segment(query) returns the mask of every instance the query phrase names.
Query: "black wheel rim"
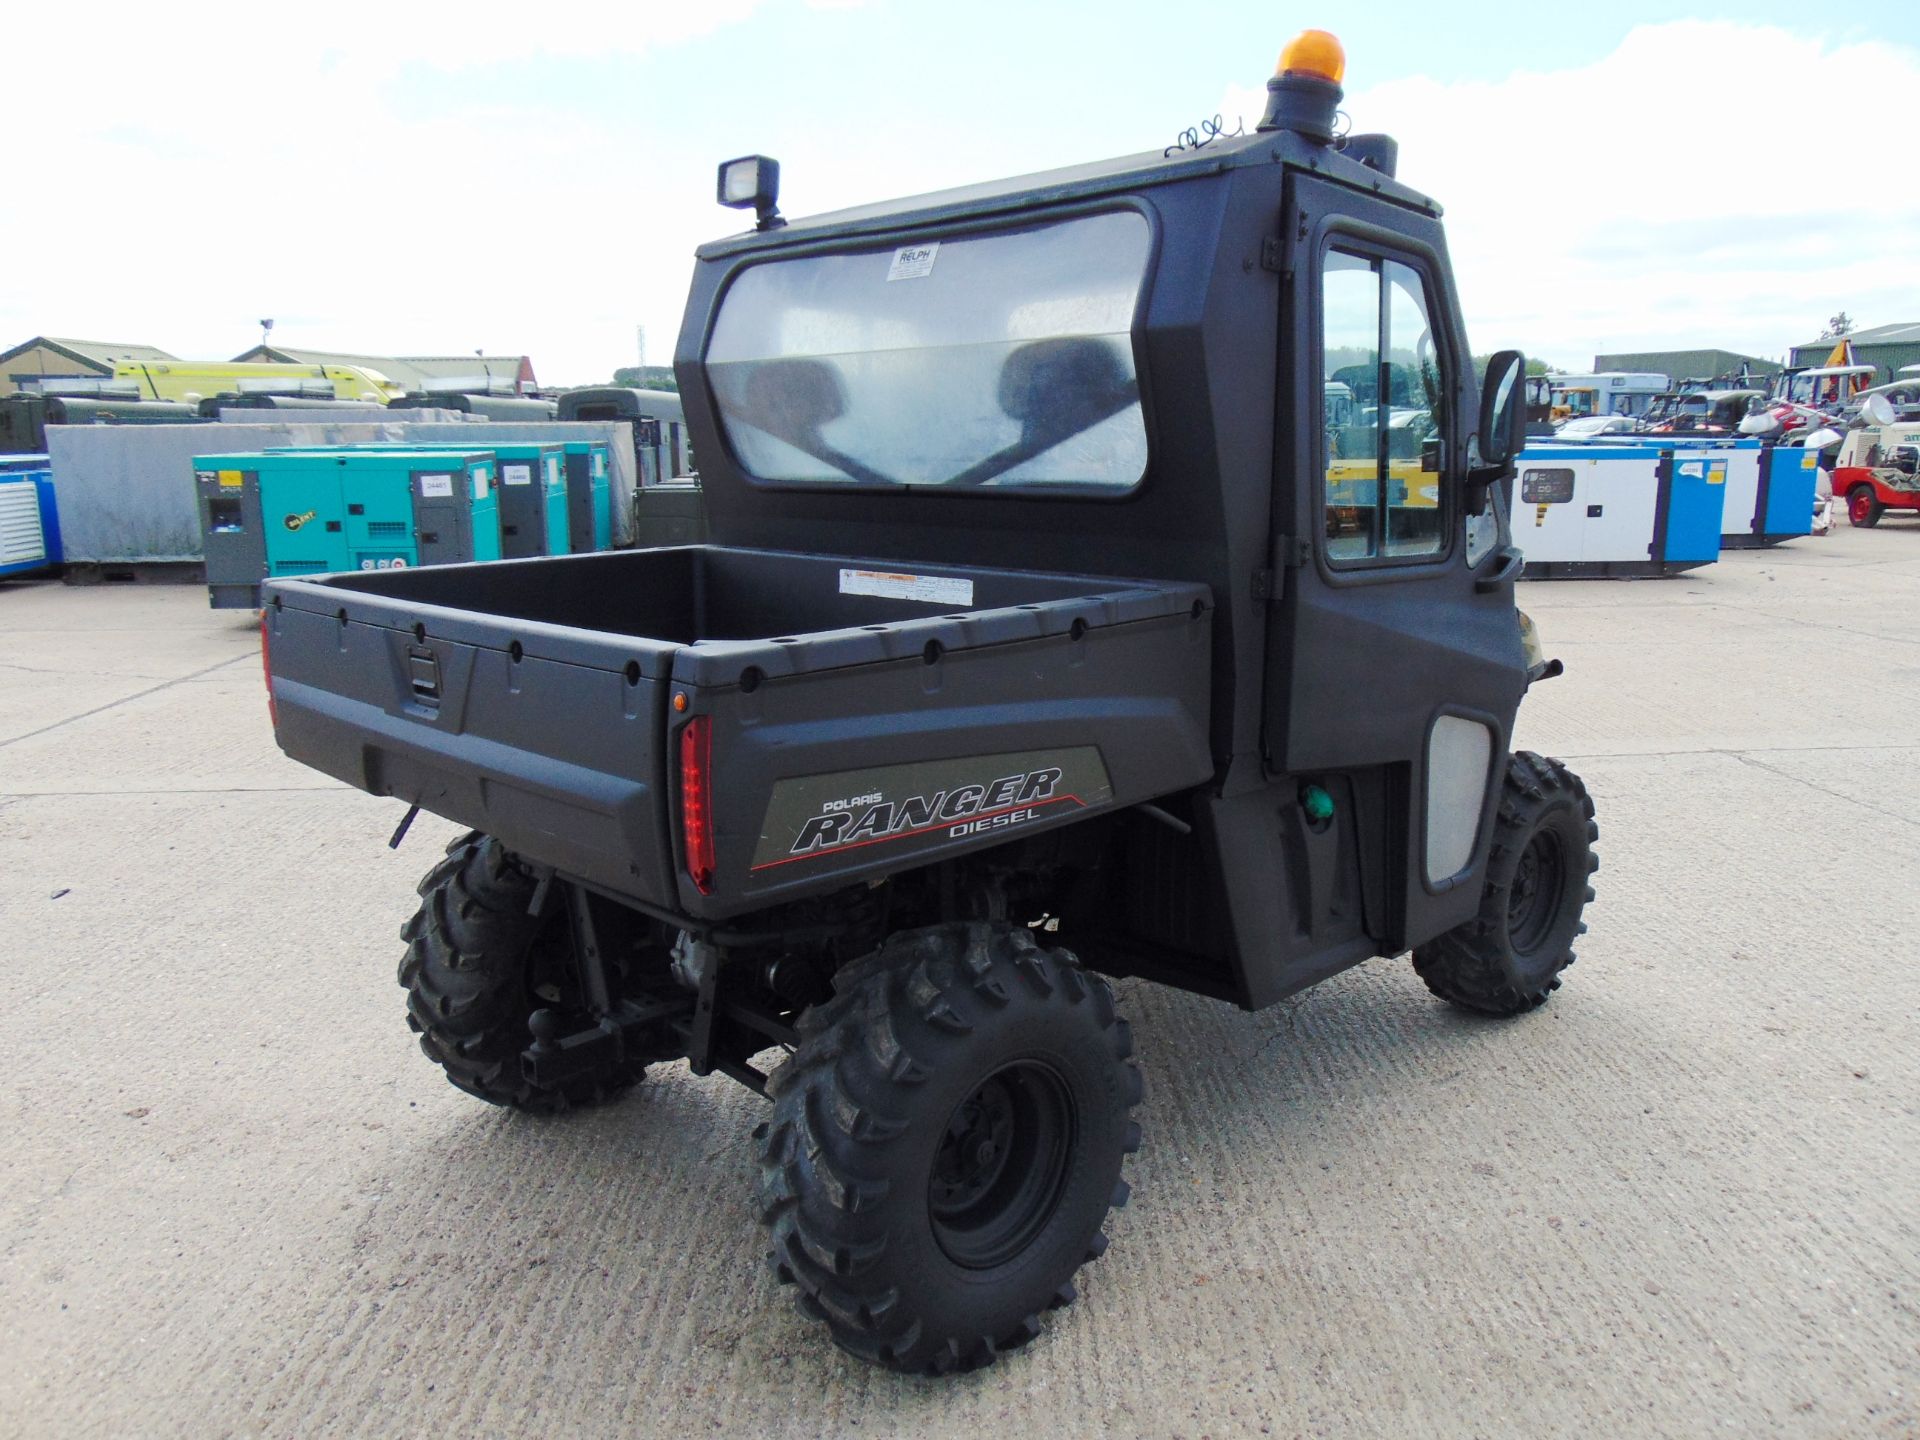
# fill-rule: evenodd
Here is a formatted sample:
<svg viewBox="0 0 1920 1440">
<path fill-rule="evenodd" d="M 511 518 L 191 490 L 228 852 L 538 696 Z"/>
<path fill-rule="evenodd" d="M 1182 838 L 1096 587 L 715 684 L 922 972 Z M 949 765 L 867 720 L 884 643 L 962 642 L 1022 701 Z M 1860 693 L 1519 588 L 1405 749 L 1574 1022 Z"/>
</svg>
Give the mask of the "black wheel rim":
<svg viewBox="0 0 1920 1440">
<path fill-rule="evenodd" d="M 1516 955 L 1530 958 L 1540 949 L 1553 929 L 1560 912 L 1565 891 L 1564 847 L 1558 834 L 1542 828 L 1529 837 L 1510 886 L 1508 906 L 1509 942 Z"/>
<path fill-rule="evenodd" d="M 1074 1110 L 1065 1085 L 1051 1069 L 1035 1061 L 1018 1061 L 997 1069 L 955 1108 L 940 1139 L 927 1189 L 934 1236 L 951 1261 L 970 1269 L 989 1269 L 1006 1263 L 1027 1248 L 1052 1217 L 1065 1186 L 1075 1130 Z"/>
</svg>

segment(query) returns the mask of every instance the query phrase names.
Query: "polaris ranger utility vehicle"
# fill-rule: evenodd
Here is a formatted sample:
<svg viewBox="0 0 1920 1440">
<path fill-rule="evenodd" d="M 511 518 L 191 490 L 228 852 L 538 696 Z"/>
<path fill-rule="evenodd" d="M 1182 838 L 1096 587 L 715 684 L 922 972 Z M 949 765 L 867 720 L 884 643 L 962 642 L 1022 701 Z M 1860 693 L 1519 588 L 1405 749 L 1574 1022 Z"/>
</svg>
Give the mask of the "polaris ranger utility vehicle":
<svg viewBox="0 0 1920 1440">
<path fill-rule="evenodd" d="M 1525 429 L 1521 357 L 1503 352 L 1477 390 L 1435 203 L 1396 181 L 1391 139 L 1332 134 L 1342 60 L 1331 37 L 1312 31 L 1288 47 L 1254 134 L 788 223 L 777 214 L 774 163 L 752 156 L 721 168 L 721 201 L 758 211 L 755 229 L 701 249 L 675 365 L 703 480 L 712 544 L 270 582 L 262 621 L 280 746 L 346 782 L 474 827 L 425 878 L 400 969 L 413 1028 L 455 1085 L 485 1100 L 540 1114 L 614 1099 L 657 1061 L 733 1076 L 772 1101 L 756 1152 L 773 1268 L 844 1348 L 903 1371 L 970 1368 L 1034 1337 L 1124 1200 L 1142 1082 L 1106 976 L 1139 976 L 1256 1009 L 1371 957 L 1403 954 L 1445 1000 L 1498 1016 L 1540 1005 L 1570 961 L 1594 863 L 1592 805 L 1565 766 L 1509 748 L 1518 701 L 1546 673 L 1513 602 L 1520 566 L 1498 494 Z M 1392 454 L 1393 419 L 1415 409 L 1433 421 L 1411 456 Z"/>
</svg>

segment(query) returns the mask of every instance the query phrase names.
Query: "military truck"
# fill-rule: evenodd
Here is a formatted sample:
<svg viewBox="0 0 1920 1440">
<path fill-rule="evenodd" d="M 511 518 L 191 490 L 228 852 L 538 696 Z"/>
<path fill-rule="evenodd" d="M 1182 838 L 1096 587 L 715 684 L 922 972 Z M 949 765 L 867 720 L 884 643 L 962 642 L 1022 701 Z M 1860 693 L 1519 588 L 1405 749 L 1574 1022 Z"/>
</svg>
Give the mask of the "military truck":
<svg viewBox="0 0 1920 1440">
<path fill-rule="evenodd" d="M 398 973 L 422 1048 L 458 1088 L 537 1115 L 612 1101 L 665 1061 L 737 1079 L 772 1103 L 754 1150 L 773 1271 L 844 1348 L 879 1365 L 933 1374 L 978 1366 L 1038 1335 L 1125 1200 L 1143 1082 L 1109 977 L 1139 977 L 1256 1010 L 1370 958 L 1403 955 L 1445 1001 L 1492 1016 L 1531 1011 L 1559 984 L 1592 891 L 1594 807 L 1566 766 L 1510 747 L 1526 687 L 1553 673 L 1519 614 L 1503 491 L 1524 432 L 1523 358 L 1502 351 L 1477 388 L 1436 204 L 1397 180 L 1391 139 L 1334 135 L 1343 59 L 1333 38 L 1311 31 L 1286 49 L 1258 130 L 1239 137 L 788 222 L 777 210 L 778 166 L 754 155 L 721 167 L 720 200 L 757 212 L 753 229 L 701 248 L 674 361 L 711 523 L 711 544 L 269 582 L 262 624 L 277 740 L 287 754 L 351 784 L 472 827 L 422 880 Z M 1391 395 L 1412 395 L 1435 422 L 1417 457 L 1435 494 L 1415 508 L 1391 480 Z M 1374 378 L 1370 421 L 1328 383 L 1357 369 Z M 1352 474 L 1363 424 L 1372 426 L 1370 485 Z"/>
</svg>

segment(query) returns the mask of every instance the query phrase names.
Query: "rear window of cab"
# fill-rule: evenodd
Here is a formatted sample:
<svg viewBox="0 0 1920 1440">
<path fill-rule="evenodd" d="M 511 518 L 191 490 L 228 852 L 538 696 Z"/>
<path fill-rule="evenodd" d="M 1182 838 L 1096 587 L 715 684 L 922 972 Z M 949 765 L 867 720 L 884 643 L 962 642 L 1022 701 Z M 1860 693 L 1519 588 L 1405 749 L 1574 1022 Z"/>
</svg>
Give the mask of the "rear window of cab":
<svg viewBox="0 0 1920 1440">
<path fill-rule="evenodd" d="M 760 262 L 737 274 L 725 293 L 706 352 L 707 373 L 728 445 L 747 474 L 775 485 L 1124 494 L 1146 473 L 1147 437 L 1131 333 L 1152 250 L 1150 225 L 1139 212 L 1123 209 L 1024 227 Z"/>
</svg>

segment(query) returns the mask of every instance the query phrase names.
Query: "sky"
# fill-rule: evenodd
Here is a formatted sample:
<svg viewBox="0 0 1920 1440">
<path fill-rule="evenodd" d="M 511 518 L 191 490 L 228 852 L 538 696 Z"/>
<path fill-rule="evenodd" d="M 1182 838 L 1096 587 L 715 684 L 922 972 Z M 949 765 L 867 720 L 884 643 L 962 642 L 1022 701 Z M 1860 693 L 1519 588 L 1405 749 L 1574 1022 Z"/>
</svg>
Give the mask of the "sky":
<svg viewBox="0 0 1920 1440">
<path fill-rule="evenodd" d="M 780 159 L 785 213 L 796 215 L 1163 146 L 1207 116 L 1255 124 L 1279 47 L 1303 25 L 1334 29 L 1347 47 L 1346 102 L 1355 129 L 1396 135 L 1402 180 L 1441 200 L 1471 342 L 1479 352 L 1512 346 L 1571 370 L 1603 351 L 1716 346 L 1778 359 L 1844 309 L 1862 326 L 1920 319 L 1920 190 L 1905 182 L 1905 118 L 1920 85 L 1910 1 L 1823 6 L 1762 0 L 1712 4 L 1314 6 L 976 0 L 962 7 L 889 0 L 750 0 L 417 4 L 249 7 L 214 25 L 156 5 L 23 6 L 9 13 L 7 84 L 9 179 L 0 189 L 0 349 L 36 334 L 155 344 L 184 358 L 230 358 L 257 342 L 266 316 L 278 344 L 376 354 L 529 353 L 544 384 L 590 384 L 639 359 L 669 363 L 697 244 L 742 228 L 713 198 L 716 162 L 755 151 Z"/>
</svg>

